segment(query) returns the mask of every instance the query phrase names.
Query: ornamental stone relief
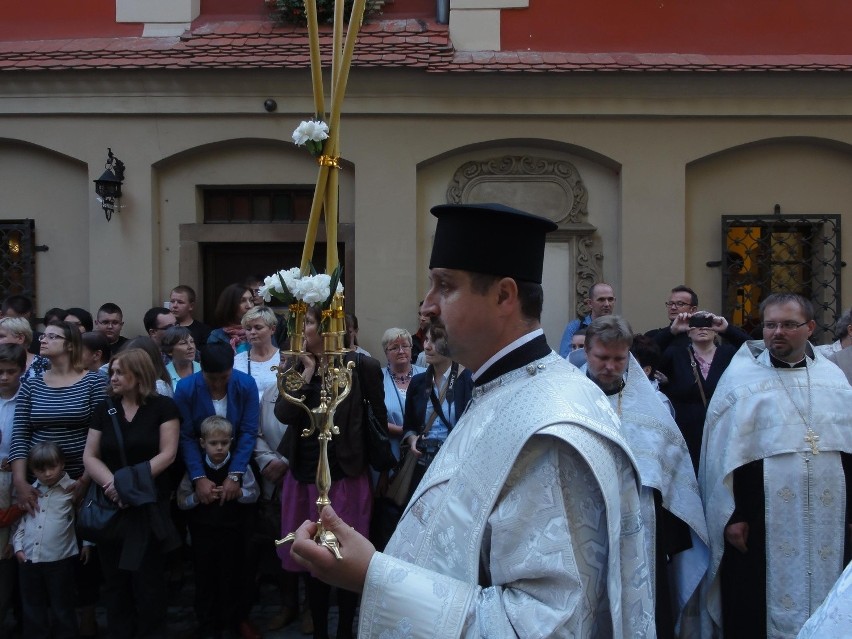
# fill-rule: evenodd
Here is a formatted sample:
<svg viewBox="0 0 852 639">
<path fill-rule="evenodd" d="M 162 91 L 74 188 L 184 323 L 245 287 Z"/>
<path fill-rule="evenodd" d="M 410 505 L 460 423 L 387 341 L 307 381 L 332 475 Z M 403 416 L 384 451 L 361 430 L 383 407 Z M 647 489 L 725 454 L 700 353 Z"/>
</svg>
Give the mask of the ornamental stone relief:
<svg viewBox="0 0 852 639">
<path fill-rule="evenodd" d="M 499 203 L 514 207 L 551 220 L 559 225 L 559 229 L 548 236 L 548 241 L 570 243 L 573 261 L 572 272 L 567 274 L 576 313 L 579 317 L 588 313 L 583 303 L 592 284 L 602 281 L 602 253 L 596 227 L 588 223 L 588 192 L 576 167 L 568 160 L 525 155 L 505 155 L 487 160 L 466 162 L 456 170 L 447 190 L 447 203 Z"/>
</svg>

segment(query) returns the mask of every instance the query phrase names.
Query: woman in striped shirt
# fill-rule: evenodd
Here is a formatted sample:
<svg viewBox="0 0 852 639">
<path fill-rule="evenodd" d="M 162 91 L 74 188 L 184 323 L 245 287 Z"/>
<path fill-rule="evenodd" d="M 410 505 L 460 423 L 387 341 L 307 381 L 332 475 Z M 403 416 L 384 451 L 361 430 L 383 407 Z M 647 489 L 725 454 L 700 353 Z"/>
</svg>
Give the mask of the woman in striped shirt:
<svg viewBox="0 0 852 639">
<path fill-rule="evenodd" d="M 41 338 L 40 354 L 50 360 L 51 368 L 40 377 L 31 378 L 24 381 L 19 392 L 14 421 L 10 457 L 19 507 L 31 513 L 37 504 L 38 494 L 28 481 L 26 458 L 31 445 L 49 440 L 58 445 L 66 460 L 66 471 L 76 482 L 75 497 L 78 502 L 85 493 L 89 480 L 84 471 L 82 456 L 94 407 L 105 398 L 106 380 L 96 373 L 84 369 L 82 362 L 82 344 L 79 331 L 64 321 L 47 326 Z"/>
</svg>

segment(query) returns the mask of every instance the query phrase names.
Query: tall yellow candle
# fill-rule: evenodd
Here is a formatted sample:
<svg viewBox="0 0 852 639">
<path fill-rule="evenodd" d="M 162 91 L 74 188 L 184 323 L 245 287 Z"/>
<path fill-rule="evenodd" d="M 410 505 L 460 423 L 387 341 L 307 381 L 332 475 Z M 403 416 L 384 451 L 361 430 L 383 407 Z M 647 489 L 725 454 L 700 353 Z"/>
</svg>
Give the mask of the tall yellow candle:
<svg viewBox="0 0 852 639">
<path fill-rule="evenodd" d="M 305 6 L 307 14 L 309 37 L 313 95 L 315 108 L 315 115 L 323 119 L 325 115 L 323 84 L 322 79 L 322 66 L 320 52 L 316 0 L 305 0 Z"/>
</svg>

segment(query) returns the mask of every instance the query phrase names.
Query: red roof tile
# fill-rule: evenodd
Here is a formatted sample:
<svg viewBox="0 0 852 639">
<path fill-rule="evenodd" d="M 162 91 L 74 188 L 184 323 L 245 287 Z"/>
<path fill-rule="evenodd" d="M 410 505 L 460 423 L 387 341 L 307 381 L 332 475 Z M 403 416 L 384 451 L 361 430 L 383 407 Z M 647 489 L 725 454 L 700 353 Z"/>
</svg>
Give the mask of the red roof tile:
<svg viewBox="0 0 852 639">
<path fill-rule="evenodd" d="M 631 72 L 713 72 L 852 71 L 852 55 L 722 55 L 614 52 L 454 51 L 447 26 L 428 20 L 411 18 L 382 20 L 362 25 L 352 66 L 370 68 L 416 68 L 435 73 L 503 73 Z M 202 18 L 180 37 L 129 37 L 0 42 L 0 71 L 33 71 L 59 69 L 121 69 L 230 68 L 234 69 L 269 68 L 303 69 L 309 67 L 308 38 L 305 29 L 292 26 L 278 26 L 263 20 L 204 22 Z M 330 27 L 322 27 L 321 36 L 324 64 L 329 64 Z"/>
</svg>

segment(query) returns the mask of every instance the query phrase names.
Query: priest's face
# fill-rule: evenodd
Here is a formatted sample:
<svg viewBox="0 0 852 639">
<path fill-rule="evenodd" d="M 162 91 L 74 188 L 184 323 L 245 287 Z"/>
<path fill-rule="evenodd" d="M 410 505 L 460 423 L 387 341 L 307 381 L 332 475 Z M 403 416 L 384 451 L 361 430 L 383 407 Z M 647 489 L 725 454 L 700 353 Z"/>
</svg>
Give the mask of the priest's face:
<svg viewBox="0 0 852 639">
<path fill-rule="evenodd" d="M 484 292 L 473 290 L 470 272 L 453 269 L 433 268 L 430 272 L 430 287 L 420 311 L 431 317 L 441 317 L 447 331 L 447 343 L 454 360 L 475 372 L 500 348 L 495 348 L 495 343 L 499 343 L 501 315 L 499 311 L 500 301 L 499 286 L 496 282 Z"/>
<path fill-rule="evenodd" d="M 587 368 L 591 378 L 606 392 L 620 387 L 629 359 L 629 345 L 623 342 L 603 343 L 597 339 L 587 340 L 585 346 L 587 361 Z"/>
<path fill-rule="evenodd" d="M 813 320 L 807 321 L 803 309 L 794 300 L 783 304 L 770 305 L 765 308 L 763 318 L 764 325 L 763 334 L 764 341 L 771 354 L 778 359 L 790 363 L 800 362 L 805 355 L 807 341 L 816 326 Z M 772 329 L 766 328 L 767 322 L 771 325 Z"/>
</svg>

